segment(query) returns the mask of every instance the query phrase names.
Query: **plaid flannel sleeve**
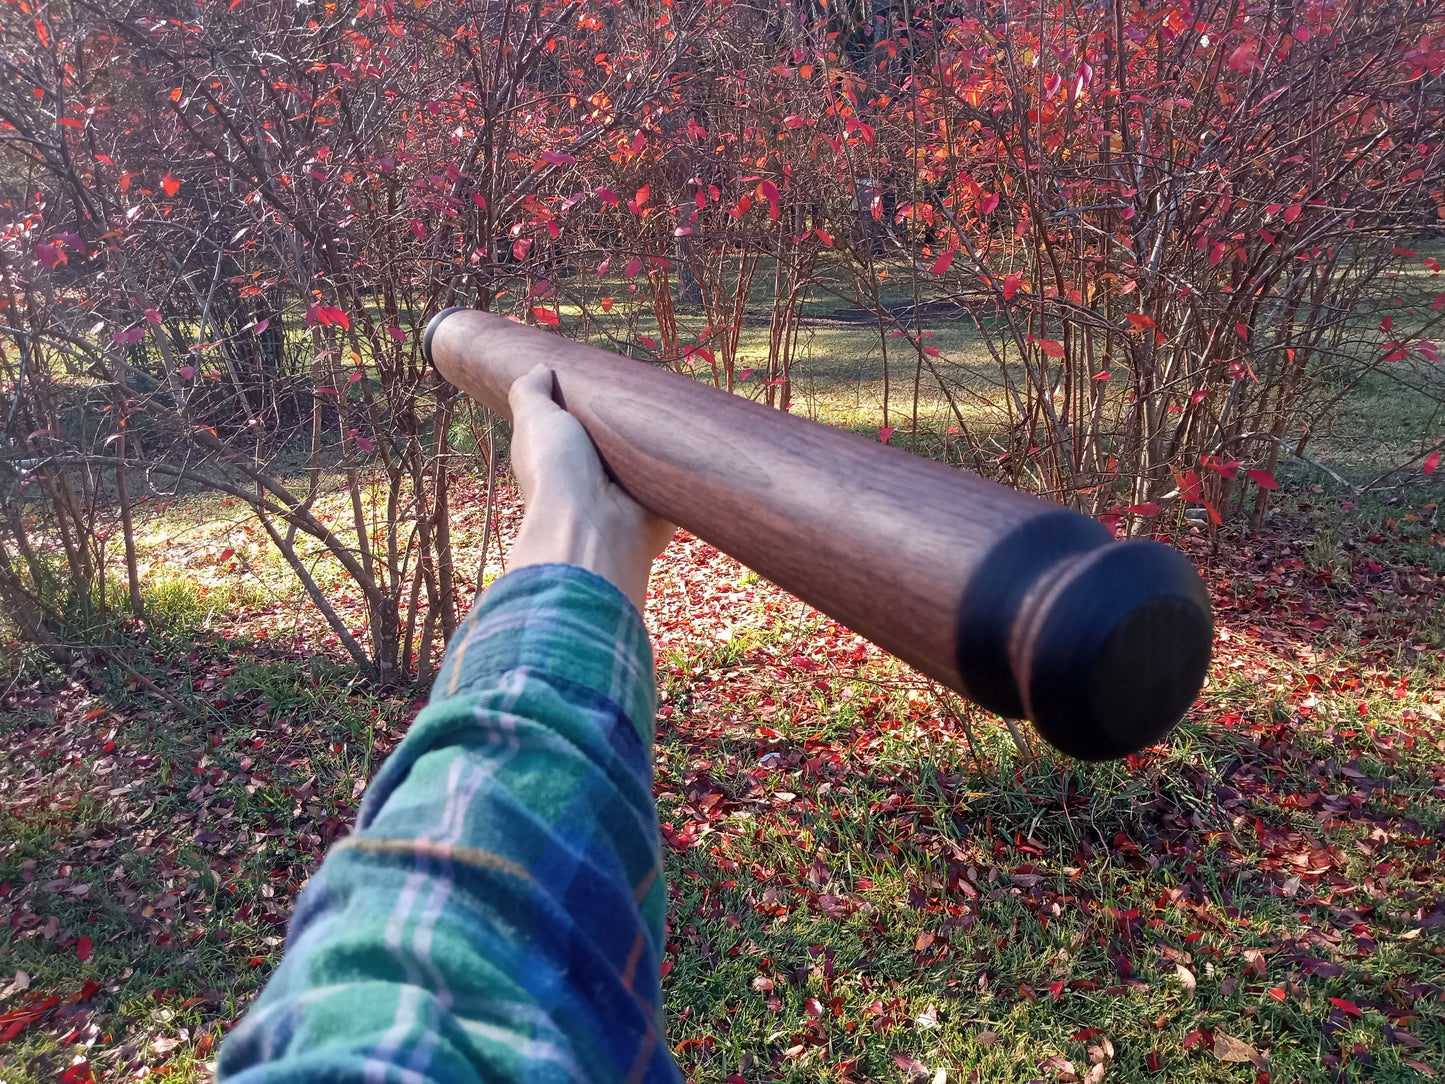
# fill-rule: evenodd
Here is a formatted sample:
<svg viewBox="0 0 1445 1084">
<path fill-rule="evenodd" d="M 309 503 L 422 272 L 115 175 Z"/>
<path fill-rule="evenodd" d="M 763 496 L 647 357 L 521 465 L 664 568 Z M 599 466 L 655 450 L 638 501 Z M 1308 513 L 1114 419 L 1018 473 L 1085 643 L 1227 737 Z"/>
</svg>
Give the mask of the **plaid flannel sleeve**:
<svg viewBox="0 0 1445 1084">
<path fill-rule="evenodd" d="M 428 705 L 368 789 L 354 834 L 337 844 L 299 898 L 282 962 L 254 1006 L 221 1047 L 219 1078 L 232 1084 L 295 1082 L 631 1081 L 680 1079 L 663 1038 L 659 969 L 664 945 L 665 896 L 651 770 L 655 688 L 647 631 L 635 607 L 609 582 L 575 566 L 540 564 L 515 571 L 493 583 L 452 640 Z"/>
</svg>

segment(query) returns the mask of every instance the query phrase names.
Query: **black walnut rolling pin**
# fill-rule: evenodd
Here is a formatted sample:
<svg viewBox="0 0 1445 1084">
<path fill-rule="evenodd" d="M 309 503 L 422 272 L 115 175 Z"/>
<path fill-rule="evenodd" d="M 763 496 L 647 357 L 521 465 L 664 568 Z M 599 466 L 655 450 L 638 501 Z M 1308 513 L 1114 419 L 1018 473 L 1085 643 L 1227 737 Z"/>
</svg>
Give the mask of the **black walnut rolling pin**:
<svg viewBox="0 0 1445 1084">
<path fill-rule="evenodd" d="M 1188 559 L 1170 547 L 1150 541 L 1115 542 L 1110 531 L 1087 516 L 953 468 L 751 402 L 671 372 L 477 311 L 453 308 L 438 314 L 427 328 L 424 351 L 445 379 L 506 417 L 510 383 L 540 362 L 554 369 L 559 400 L 582 423 L 614 477 L 639 503 L 698 536 L 935 679 L 999 715 L 1030 718 L 1049 742 L 1066 753 L 1094 761 L 1121 756 L 1156 741 L 1180 719 L 1202 686 L 1211 653 L 1212 623 L 1207 592 Z"/>
</svg>

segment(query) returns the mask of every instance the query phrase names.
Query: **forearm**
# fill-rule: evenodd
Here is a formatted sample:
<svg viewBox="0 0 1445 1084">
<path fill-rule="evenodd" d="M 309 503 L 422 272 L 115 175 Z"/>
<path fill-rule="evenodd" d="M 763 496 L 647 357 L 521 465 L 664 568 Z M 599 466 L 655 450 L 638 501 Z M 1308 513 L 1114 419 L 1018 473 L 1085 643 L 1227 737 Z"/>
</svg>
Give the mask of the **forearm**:
<svg viewBox="0 0 1445 1084">
<path fill-rule="evenodd" d="M 586 512 L 567 502 L 548 503 L 547 497 L 538 497 L 530 503 L 511 553 L 509 567 L 513 570 L 534 565 L 557 563 L 571 565 L 591 571 L 619 588 L 640 612 L 644 609 L 652 555 L 630 547 L 621 547 L 605 526 L 595 523 Z"/>
<path fill-rule="evenodd" d="M 368 791 L 356 833 L 335 848 L 303 895 L 291 928 L 286 958 L 252 1012 L 222 1048 L 221 1076 L 246 1081 L 382 1079 L 388 1066 L 404 1067 L 421 1080 L 577 1078 L 593 1081 L 623 1080 L 636 1069 L 653 1079 L 676 1078 L 662 1036 L 659 978 L 665 905 L 650 764 L 653 712 L 651 657 L 640 615 L 612 586 L 577 568 L 530 566 L 494 583 L 454 638 L 426 709 Z"/>
</svg>

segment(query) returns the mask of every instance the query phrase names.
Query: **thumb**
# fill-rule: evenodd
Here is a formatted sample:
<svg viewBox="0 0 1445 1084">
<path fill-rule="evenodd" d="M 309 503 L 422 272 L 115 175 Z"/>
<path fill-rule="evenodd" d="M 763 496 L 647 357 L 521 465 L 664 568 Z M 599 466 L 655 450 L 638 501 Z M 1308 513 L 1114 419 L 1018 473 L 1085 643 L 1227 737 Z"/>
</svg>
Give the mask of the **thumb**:
<svg viewBox="0 0 1445 1084">
<path fill-rule="evenodd" d="M 560 410 L 553 397 L 554 374 L 546 364 L 540 363 L 528 372 L 515 380 L 509 390 L 508 399 L 514 422 Z"/>
</svg>

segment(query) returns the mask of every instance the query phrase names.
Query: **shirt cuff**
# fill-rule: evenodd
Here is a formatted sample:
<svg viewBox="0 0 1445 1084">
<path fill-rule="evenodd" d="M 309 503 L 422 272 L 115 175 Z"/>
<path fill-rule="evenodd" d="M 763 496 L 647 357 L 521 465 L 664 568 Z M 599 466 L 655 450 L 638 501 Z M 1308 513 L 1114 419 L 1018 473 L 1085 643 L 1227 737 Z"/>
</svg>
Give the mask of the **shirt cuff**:
<svg viewBox="0 0 1445 1084">
<path fill-rule="evenodd" d="M 554 563 L 524 566 L 497 579 L 478 600 L 449 646 L 431 695 L 431 704 L 495 684 L 500 675 L 522 667 L 584 687 L 616 704 L 631 721 L 646 749 L 652 745 L 655 722 L 655 684 L 652 653 L 644 620 L 634 604 L 611 581 L 578 566 Z"/>
</svg>

